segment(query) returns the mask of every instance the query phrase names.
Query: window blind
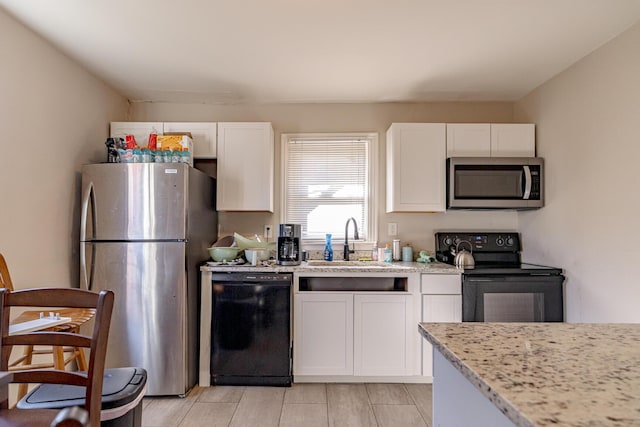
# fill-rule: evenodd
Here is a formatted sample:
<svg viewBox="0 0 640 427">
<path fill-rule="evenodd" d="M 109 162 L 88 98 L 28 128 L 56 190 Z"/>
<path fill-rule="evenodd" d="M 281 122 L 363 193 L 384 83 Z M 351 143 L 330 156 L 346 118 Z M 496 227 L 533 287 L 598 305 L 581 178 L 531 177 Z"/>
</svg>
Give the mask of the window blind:
<svg viewBox="0 0 640 427">
<path fill-rule="evenodd" d="M 302 225 L 302 237 L 306 239 L 324 239 L 326 233 L 331 233 L 334 239 L 343 239 L 346 221 L 353 216 L 358 224 L 361 239 L 367 240 L 369 201 L 368 193 L 369 171 L 368 159 L 369 141 L 360 139 L 292 139 L 287 142 L 285 198 L 286 223 L 298 223 Z M 350 238 L 353 230 L 350 226 Z"/>
</svg>

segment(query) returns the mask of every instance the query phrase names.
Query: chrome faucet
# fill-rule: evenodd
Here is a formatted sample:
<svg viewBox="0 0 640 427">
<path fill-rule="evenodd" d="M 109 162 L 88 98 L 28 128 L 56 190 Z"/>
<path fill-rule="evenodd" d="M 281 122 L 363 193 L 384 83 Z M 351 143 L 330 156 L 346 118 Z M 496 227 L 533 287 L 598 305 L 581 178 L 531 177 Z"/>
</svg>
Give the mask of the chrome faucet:
<svg viewBox="0 0 640 427">
<path fill-rule="evenodd" d="M 353 237 L 355 241 L 359 239 L 358 230 L 357 224 L 355 218 L 352 217 L 347 220 L 345 227 L 344 253 L 343 260 L 349 261 L 349 253 L 355 253 L 355 245 L 353 250 L 349 249 L 348 237 L 348 233 L 349 223 L 353 221 L 354 229 L 354 233 Z"/>
</svg>

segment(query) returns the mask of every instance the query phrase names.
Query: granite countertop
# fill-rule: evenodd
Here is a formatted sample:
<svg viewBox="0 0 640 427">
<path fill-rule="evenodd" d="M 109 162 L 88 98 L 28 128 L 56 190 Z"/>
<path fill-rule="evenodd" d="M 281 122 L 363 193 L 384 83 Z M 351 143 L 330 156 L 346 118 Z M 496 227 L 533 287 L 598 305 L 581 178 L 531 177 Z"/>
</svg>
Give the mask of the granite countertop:
<svg viewBox="0 0 640 427">
<path fill-rule="evenodd" d="M 519 426 L 640 426 L 640 324 L 505 323 L 421 323 L 420 333 L 459 371 L 512 421 Z"/>
<path fill-rule="evenodd" d="M 429 263 L 407 262 L 393 262 L 386 266 L 381 267 L 382 263 L 372 261 L 370 266 L 367 265 L 368 261 L 358 262 L 353 261 L 353 266 L 343 264 L 337 261 L 335 265 L 309 265 L 306 261 L 296 266 L 284 266 L 278 265 L 273 262 L 267 262 L 263 265 L 258 266 L 240 265 L 210 265 L 206 264 L 200 267 L 201 271 L 213 271 L 218 272 L 222 271 L 233 272 L 273 272 L 280 273 L 284 272 L 305 273 L 334 273 L 338 272 L 361 273 L 416 273 L 439 274 L 458 274 L 462 273 L 462 269 L 458 269 L 453 266 L 444 263 L 436 262 Z"/>
</svg>

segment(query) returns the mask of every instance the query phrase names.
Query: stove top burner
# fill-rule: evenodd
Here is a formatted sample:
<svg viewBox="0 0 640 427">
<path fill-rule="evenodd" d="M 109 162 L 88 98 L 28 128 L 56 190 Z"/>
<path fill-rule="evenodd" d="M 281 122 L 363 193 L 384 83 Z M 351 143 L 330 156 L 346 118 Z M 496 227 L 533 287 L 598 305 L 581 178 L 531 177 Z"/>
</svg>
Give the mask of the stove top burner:
<svg viewBox="0 0 640 427">
<path fill-rule="evenodd" d="M 435 234 L 436 242 L 436 260 L 453 265 L 455 256 L 457 252 L 457 247 L 467 249 L 471 248 L 475 263 L 475 269 L 465 269 L 464 274 L 505 274 L 550 275 L 561 274 L 562 270 L 558 268 L 521 262 L 520 253 L 521 244 L 519 234 L 515 232 L 497 232 L 443 231 Z"/>
<path fill-rule="evenodd" d="M 542 274 L 546 275 L 561 274 L 562 270 L 559 268 L 534 264 L 524 263 L 517 264 L 484 264 L 478 265 L 473 269 L 465 269 L 463 274 L 470 274 L 474 275 L 481 274 L 527 274 L 529 275 Z"/>
</svg>

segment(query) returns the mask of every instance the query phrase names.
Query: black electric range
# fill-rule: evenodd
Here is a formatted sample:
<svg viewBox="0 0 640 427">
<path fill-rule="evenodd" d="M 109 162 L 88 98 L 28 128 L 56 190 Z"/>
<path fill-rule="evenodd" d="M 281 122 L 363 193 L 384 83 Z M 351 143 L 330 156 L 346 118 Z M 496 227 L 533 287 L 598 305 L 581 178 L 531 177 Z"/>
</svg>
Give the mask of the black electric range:
<svg viewBox="0 0 640 427">
<path fill-rule="evenodd" d="M 463 248 L 472 253 L 475 263 L 475 268 L 465 268 L 462 277 L 462 321 L 507 322 L 563 321 L 564 315 L 563 283 L 564 279 L 561 268 L 525 263 L 521 263 L 521 244 L 519 232 L 499 232 L 442 231 L 435 234 L 436 246 L 436 260 L 453 265 L 455 256 Z"/>
<path fill-rule="evenodd" d="M 436 240 L 436 260 L 453 265 L 455 256 L 458 251 L 464 249 L 472 252 L 475 262 L 475 268 L 465 269 L 465 274 L 561 274 L 562 270 L 559 268 L 521 262 L 521 245 L 519 233 L 515 232 L 493 232 L 443 231 L 435 234 Z"/>
</svg>

